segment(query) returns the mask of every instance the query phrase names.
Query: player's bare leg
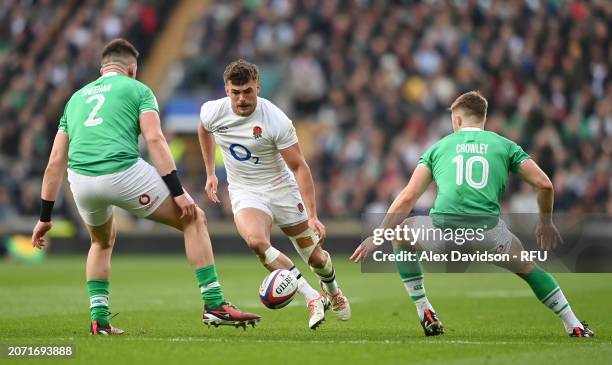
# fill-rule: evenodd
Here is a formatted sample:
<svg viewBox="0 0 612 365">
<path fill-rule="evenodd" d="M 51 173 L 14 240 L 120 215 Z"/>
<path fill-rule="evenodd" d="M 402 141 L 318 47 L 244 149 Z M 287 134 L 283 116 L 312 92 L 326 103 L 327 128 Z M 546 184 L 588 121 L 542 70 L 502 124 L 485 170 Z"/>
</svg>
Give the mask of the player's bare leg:
<svg viewBox="0 0 612 365">
<path fill-rule="evenodd" d="M 282 231 L 289 237 L 301 257 L 309 266 L 314 273 L 319 277 L 320 281 L 321 287 L 328 297 L 334 314 L 340 319 L 345 321 L 350 319 L 351 311 L 349 301 L 338 286 L 332 261 L 328 252 L 322 249 L 319 243 L 319 239 L 315 232 L 310 229 L 307 221 L 291 226 L 281 227 Z"/>
<path fill-rule="evenodd" d="M 173 201 L 169 196 L 159 207 L 157 210 L 146 218 L 175 228 L 183 232 L 185 243 L 185 250 L 188 261 L 193 268 L 203 267 L 214 264 L 214 257 L 210 237 L 207 228 L 207 223 L 205 213 L 199 208 L 197 208 L 198 213 L 196 219 L 189 221 L 180 220 L 181 210 Z"/>
<path fill-rule="evenodd" d="M 225 300 L 218 280 L 211 243 L 207 227 L 206 215 L 198 206 L 196 218 L 188 221 L 180 218 L 181 211 L 172 198 L 168 197 L 159 207 L 156 211 L 151 214 L 147 218 L 173 227 L 183 232 L 185 243 L 185 250 L 190 265 L 194 268 L 204 303 L 203 322 L 208 325 L 232 325 L 245 328 L 248 323 L 254 327 L 261 317 L 255 314 L 242 312 Z"/>
<path fill-rule="evenodd" d="M 270 271 L 278 269 L 284 269 L 289 270 L 295 275 L 298 280 L 298 292 L 304 296 L 308 304 L 310 312 L 309 328 L 314 329 L 324 320 L 325 302 L 323 296 L 311 287 L 295 266 L 293 262 L 284 254 L 272 246 L 270 238 L 272 219 L 268 214 L 261 210 L 254 208 L 245 208 L 238 211 L 235 215 L 235 222 L 239 233 L 246 242 L 249 247 L 258 257 L 264 266 Z"/>
<path fill-rule="evenodd" d="M 522 243 L 516 236 L 512 235 L 512 241 L 509 252 L 511 258 L 509 262 L 499 262 L 497 265 L 515 273 L 529 284 L 537 298 L 560 318 L 568 334 L 573 337 L 593 337 L 594 333 L 585 322 L 580 322 L 572 311 L 568 301 L 562 291 L 557 282 L 552 275 L 545 271 L 532 261 L 521 261 L 521 253 L 524 249 Z"/>
<path fill-rule="evenodd" d="M 91 246 L 87 257 L 86 270 L 88 292 L 90 299 L 90 312 L 91 316 L 90 333 L 93 335 L 120 335 L 124 333 L 124 330 L 110 326 L 109 296 L 109 282 L 111 258 L 117 231 L 114 222 L 114 217 L 111 215 L 107 222 L 99 226 L 91 226 L 87 225 L 91 240 Z"/>
<path fill-rule="evenodd" d="M 272 219 L 267 213 L 255 208 L 244 208 L 237 212 L 235 216 L 235 220 L 236 226 L 240 235 L 266 268 L 270 271 L 278 269 L 285 269 L 290 270 L 294 265 L 290 259 L 271 245 L 270 238 L 271 233 Z"/>
</svg>

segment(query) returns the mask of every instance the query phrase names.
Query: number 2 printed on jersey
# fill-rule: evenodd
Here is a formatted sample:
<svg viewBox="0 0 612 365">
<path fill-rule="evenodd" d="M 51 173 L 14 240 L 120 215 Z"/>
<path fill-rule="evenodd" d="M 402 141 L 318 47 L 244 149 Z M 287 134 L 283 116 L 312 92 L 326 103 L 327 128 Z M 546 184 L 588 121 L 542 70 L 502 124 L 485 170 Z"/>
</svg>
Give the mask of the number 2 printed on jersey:
<svg viewBox="0 0 612 365">
<path fill-rule="evenodd" d="M 96 118 L 96 115 L 104 103 L 105 99 L 104 95 L 100 94 L 95 94 L 86 99 L 86 103 L 89 104 L 95 101 L 96 103 L 84 124 L 87 127 L 96 126 L 103 123 L 103 118 L 99 117 Z"/>
</svg>

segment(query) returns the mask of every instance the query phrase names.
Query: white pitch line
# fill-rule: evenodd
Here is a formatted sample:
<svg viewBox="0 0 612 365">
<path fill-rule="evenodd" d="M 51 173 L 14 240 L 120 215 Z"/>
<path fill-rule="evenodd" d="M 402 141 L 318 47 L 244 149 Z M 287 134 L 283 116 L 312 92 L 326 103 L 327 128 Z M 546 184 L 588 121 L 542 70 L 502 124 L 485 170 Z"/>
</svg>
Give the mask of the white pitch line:
<svg viewBox="0 0 612 365">
<path fill-rule="evenodd" d="M 393 340 L 316 340 L 293 340 L 271 339 L 267 340 L 263 339 L 256 339 L 248 338 L 250 339 L 230 338 L 196 338 L 190 337 L 184 338 L 180 337 L 176 338 L 161 338 L 141 337 L 127 338 L 125 340 L 133 341 L 137 341 L 141 340 L 146 341 L 173 342 L 204 342 L 227 343 L 269 343 L 292 344 L 326 344 L 330 343 L 341 344 L 365 344 L 369 343 L 376 344 L 401 344 L 403 341 Z"/>
<path fill-rule="evenodd" d="M 292 344 L 374 344 L 432 344 L 441 345 L 445 344 L 468 345 L 489 345 L 493 346 L 504 345 L 528 345 L 532 343 L 524 341 L 482 341 L 460 340 L 447 340 L 439 339 L 441 341 L 420 339 L 414 339 L 402 341 L 398 340 L 331 340 L 306 340 L 259 339 L 223 338 L 205 338 L 185 337 L 167 338 L 145 337 L 125 337 L 124 339 L 128 341 L 147 341 L 170 342 L 193 342 L 238 343 L 269 343 Z M 561 345 L 565 342 L 535 342 L 532 344 L 541 345 Z M 612 345 L 612 342 L 585 342 L 579 344 L 598 345 Z"/>
</svg>

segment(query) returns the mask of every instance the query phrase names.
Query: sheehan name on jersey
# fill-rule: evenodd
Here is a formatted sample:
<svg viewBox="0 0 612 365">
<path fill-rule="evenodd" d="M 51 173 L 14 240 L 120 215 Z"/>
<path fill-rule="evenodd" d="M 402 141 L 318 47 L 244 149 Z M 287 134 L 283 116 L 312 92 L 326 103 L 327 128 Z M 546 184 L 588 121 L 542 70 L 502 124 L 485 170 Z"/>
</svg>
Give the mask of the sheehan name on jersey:
<svg viewBox="0 0 612 365">
<path fill-rule="evenodd" d="M 111 85 L 105 84 L 107 85 L 99 85 L 89 88 L 83 90 L 83 96 L 91 95 L 110 91 L 112 87 L 112 85 Z"/>
</svg>

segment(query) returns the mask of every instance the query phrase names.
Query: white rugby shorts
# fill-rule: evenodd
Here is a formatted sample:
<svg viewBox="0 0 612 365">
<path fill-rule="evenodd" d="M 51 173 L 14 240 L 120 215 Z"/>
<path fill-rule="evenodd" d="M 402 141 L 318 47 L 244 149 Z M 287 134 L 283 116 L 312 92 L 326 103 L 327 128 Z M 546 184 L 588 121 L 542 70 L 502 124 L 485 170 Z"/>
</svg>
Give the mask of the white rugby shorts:
<svg viewBox="0 0 612 365">
<path fill-rule="evenodd" d="M 289 183 L 269 189 L 270 190 L 256 191 L 242 188 L 236 188 L 228 187 L 233 213 L 235 215 L 241 210 L 245 208 L 254 208 L 262 211 L 272 217 L 274 223 L 281 227 L 287 227 L 309 220 L 297 184 Z"/>
<path fill-rule="evenodd" d="M 478 235 L 474 240 L 461 244 L 468 244 L 473 251 L 485 251 L 502 254 L 509 253 L 513 237 L 513 235 L 507 227 L 504 221 L 500 218 L 497 225 L 492 229 L 481 231 L 482 235 Z M 447 241 L 440 239 L 440 235 L 431 234 L 428 236 L 419 236 L 422 238 L 417 240 L 418 244 L 426 251 L 437 253 L 444 253 L 451 249 L 458 249 L 462 247 L 454 241 Z M 414 216 L 403 222 L 412 222 L 408 225 L 415 229 L 419 229 L 429 230 L 436 229 L 430 216 Z"/>
<path fill-rule="evenodd" d="M 93 226 L 100 226 L 107 222 L 112 214 L 112 207 L 117 206 L 139 217 L 146 217 L 156 210 L 170 194 L 168 189 L 156 169 L 146 161 L 140 159 L 125 171 L 97 176 L 90 176 L 82 175 L 68 169 L 68 179 L 79 213 L 86 224 Z"/>
</svg>

